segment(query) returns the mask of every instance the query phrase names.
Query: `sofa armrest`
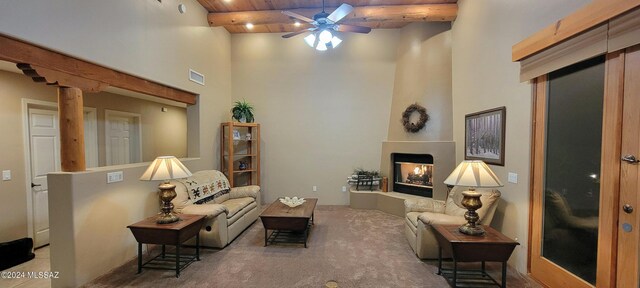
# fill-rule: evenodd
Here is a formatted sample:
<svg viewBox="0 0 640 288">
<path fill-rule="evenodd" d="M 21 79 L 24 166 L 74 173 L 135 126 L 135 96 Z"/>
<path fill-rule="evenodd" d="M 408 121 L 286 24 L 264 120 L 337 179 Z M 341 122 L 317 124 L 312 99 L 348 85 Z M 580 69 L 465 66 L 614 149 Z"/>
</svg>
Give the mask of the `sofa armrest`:
<svg viewBox="0 0 640 288">
<path fill-rule="evenodd" d="M 198 204 L 188 205 L 184 207 L 181 211 L 181 213 L 188 214 L 202 215 L 206 216 L 215 217 L 223 213 L 228 214 L 228 208 L 223 205 L 219 204 L 215 204 Z"/>
<path fill-rule="evenodd" d="M 418 216 L 418 221 L 430 226 L 434 224 L 449 225 L 461 225 L 467 222 L 464 217 L 460 216 L 449 215 L 440 213 L 425 212 Z"/>
<path fill-rule="evenodd" d="M 445 202 L 440 200 L 436 200 L 429 198 L 425 199 L 407 199 L 404 201 L 405 207 L 405 214 L 411 212 L 425 212 L 444 213 L 445 209 Z"/>
<path fill-rule="evenodd" d="M 230 193 L 229 194 L 231 199 L 247 197 L 251 197 L 255 199 L 257 199 L 260 192 L 260 186 L 254 185 L 249 185 L 251 186 L 234 187 L 230 189 Z"/>
</svg>

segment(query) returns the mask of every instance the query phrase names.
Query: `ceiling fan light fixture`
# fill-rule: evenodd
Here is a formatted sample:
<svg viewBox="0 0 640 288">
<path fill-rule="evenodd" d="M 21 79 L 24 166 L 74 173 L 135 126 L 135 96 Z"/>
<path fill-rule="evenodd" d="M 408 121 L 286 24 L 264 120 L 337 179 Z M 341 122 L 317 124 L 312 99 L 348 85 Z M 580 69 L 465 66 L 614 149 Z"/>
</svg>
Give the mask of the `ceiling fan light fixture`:
<svg viewBox="0 0 640 288">
<path fill-rule="evenodd" d="M 304 38 L 304 40 L 309 46 L 313 48 L 316 38 L 315 34 L 310 34 Z"/>
<path fill-rule="evenodd" d="M 327 50 L 327 46 L 324 42 L 320 41 L 319 40 L 318 46 L 317 44 L 316 50 L 321 51 L 325 51 Z"/>
<path fill-rule="evenodd" d="M 326 43 L 324 44 L 331 42 L 334 37 L 331 32 L 326 29 L 324 30 L 322 30 L 319 35 L 319 39 L 321 43 Z"/>
<path fill-rule="evenodd" d="M 336 36 L 334 36 L 331 41 L 331 44 L 332 48 L 335 48 L 339 46 L 342 41 L 341 39 Z"/>
</svg>

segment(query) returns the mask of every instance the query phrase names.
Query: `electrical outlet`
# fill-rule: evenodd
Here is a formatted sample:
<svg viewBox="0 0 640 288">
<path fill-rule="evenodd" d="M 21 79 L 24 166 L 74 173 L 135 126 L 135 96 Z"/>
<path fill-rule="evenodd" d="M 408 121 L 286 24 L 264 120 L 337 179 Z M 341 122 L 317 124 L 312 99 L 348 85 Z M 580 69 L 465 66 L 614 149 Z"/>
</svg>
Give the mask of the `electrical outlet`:
<svg viewBox="0 0 640 288">
<path fill-rule="evenodd" d="M 342 192 L 347 192 L 347 190 L 346 186 L 342 186 Z"/>
<path fill-rule="evenodd" d="M 517 173 L 509 172 L 508 175 L 508 182 L 511 183 L 517 184 L 518 182 L 518 175 Z"/>
<path fill-rule="evenodd" d="M 115 172 L 111 172 L 107 173 L 107 183 L 122 182 L 123 180 L 123 171 L 117 171 Z"/>
<path fill-rule="evenodd" d="M 312 189 L 313 192 L 317 192 L 317 186 L 313 186 Z"/>
<path fill-rule="evenodd" d="M 11 170 L 3 170 L 2 173 L 2 180 L 5 181 L 11 180 Z"/>
</svg>

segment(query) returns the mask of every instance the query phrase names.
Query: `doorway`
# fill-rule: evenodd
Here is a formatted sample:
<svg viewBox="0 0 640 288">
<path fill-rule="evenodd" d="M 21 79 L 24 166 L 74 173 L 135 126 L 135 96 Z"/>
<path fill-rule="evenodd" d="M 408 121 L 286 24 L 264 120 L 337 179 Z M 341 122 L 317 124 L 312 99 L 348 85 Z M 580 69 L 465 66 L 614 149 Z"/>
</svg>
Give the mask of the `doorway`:
<svg viewBox="0 0 640 288">
<path fill-rule="evenodd" d="M 59 134 L 57 104 L 52 102 L 23 99 L 23 109 L 25 117 L 25 143 L 28 143 L 26 166 L 27 186 L 29 235 L 33 235 L 35 248 L 49 244 L 49 218 L 47 173 L 61 171 L 60 160 L 60 143 Z M 97 126 L 96 108 L 84 107 L 85 143 L 85 152 L 87 156 L 87 167 L 98 167 Z"/>
<path fill-rule="evenodd" d="M 581 62 L 537 78 L 534 87 L 534 133 L 532 149 L 532 188 L 530 247 L 530 271 L 533 277 L 550 287 L 639 287 L 640 232 L 640 218 L 637 210 L 640 204 L 638 193 L 640 185 L 640 45 Z"/>
<path fill-rule="evenodd" d="M 141 162 L 142 149 L 141 146 L 141 118 L 140 114 L 110 110 L 105 110 L 105 131 L 106 165 L 120 165 Z"/>
</svg>

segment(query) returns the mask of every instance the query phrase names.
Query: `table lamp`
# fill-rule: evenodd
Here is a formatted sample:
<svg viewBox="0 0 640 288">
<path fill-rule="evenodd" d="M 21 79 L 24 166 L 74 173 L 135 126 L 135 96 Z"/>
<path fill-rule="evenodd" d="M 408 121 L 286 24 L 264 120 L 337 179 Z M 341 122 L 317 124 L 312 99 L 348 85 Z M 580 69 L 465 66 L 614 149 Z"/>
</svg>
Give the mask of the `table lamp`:
<svg viewBox="0 0 640 288">
<path fill-rule="evenodd" d="M 175 156 L 160 156 L 155 159 L 139 179 L 145 181 L 150 181 L 161 180 L 164 182 L 159 185 L 160 192 L 159 197 L 162 202 L 161 211 L 156 221 L 159 224 L 166 224 L 175 222 L 180 220 L 178 216 L 173 212 L 174 204 L 171 202 L 177 195 L 175 191 L 175 185 L 169 183 L 169 180 L 183 178 L 191 176 L 193 175 Z"/>
<path fill-rule="evenodd" d="M 460 163 L 452 173 L 445 179 L 444 183 L 448 185 L 461 186 L 466 186 L 470 190 L 462 192 L 463 196 L 461 203 L 468 210 L 464 216 L 467 221 L 467 223 L 459 227 L 459 231 L 464 234 L 476 236 L 483 235 L 485 232 L 483 228 L 475 223 L 480 219 L 476 211 L 483 206 L 480 199 L 481 194 L 475 191 L 475 188 L 483 188 L 502 187 L 503 185 L 498 178 L 488 166 L 483 161 L 477 160 L 468 160 Z"/>
</svg>

